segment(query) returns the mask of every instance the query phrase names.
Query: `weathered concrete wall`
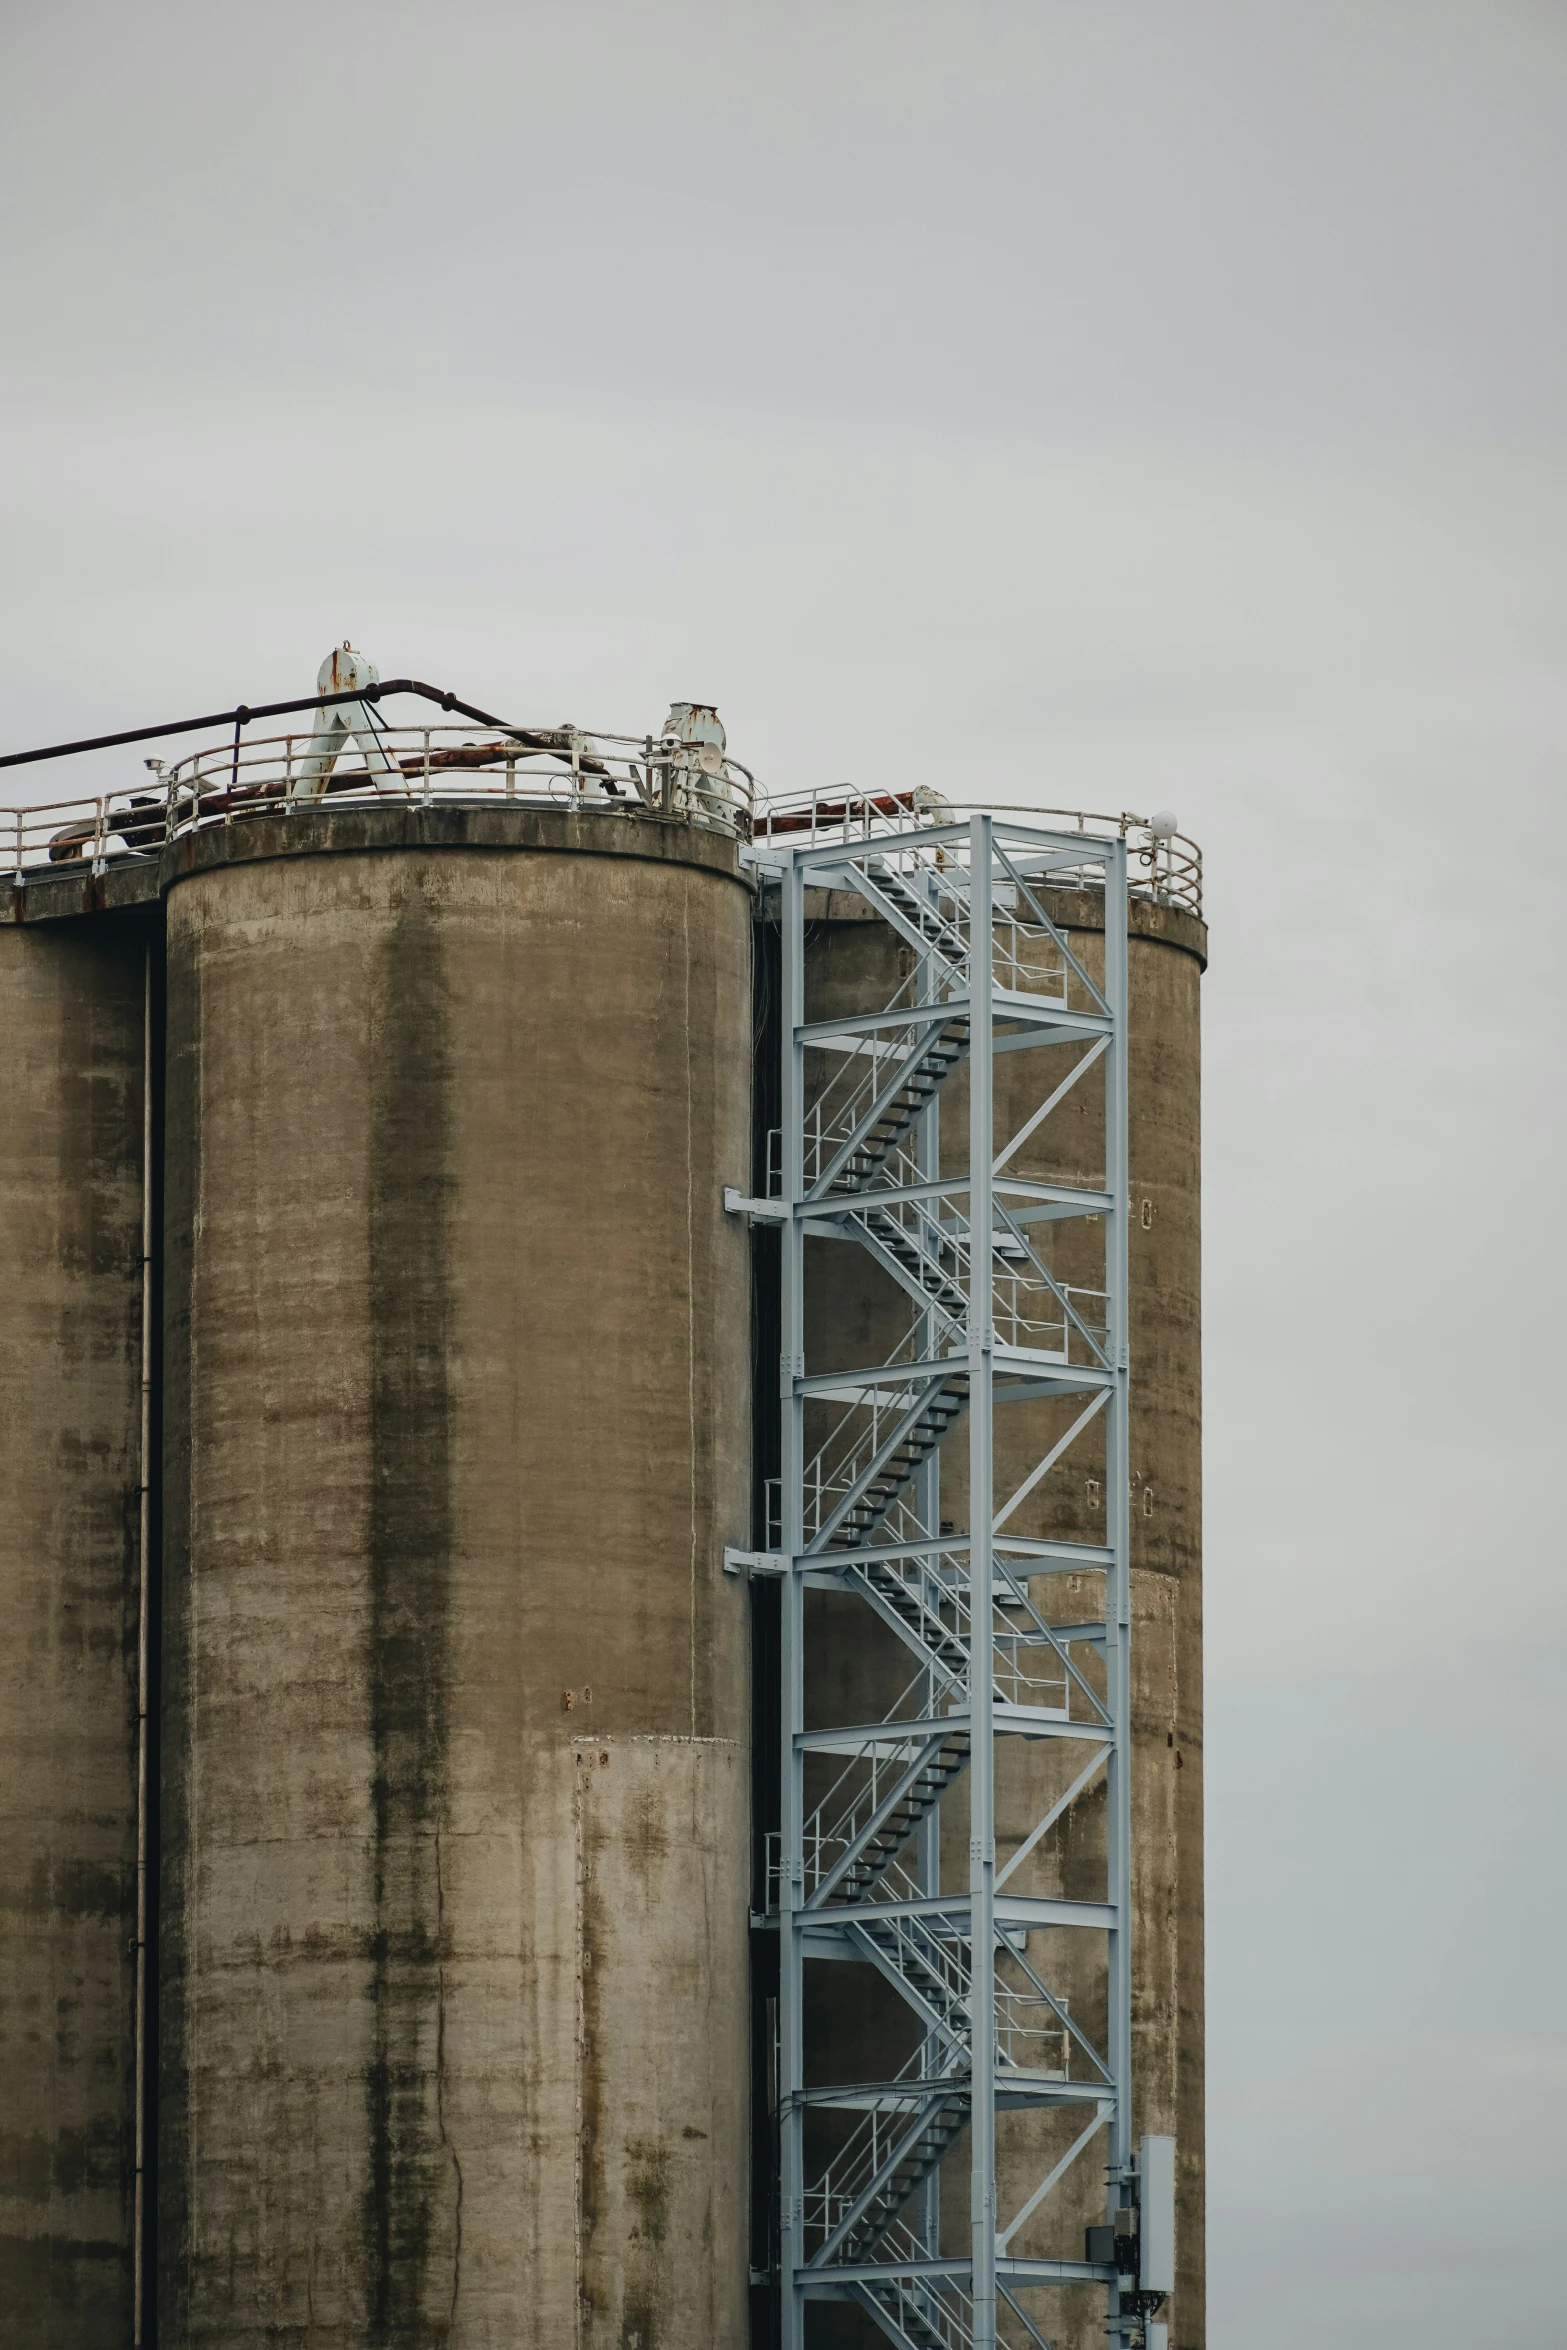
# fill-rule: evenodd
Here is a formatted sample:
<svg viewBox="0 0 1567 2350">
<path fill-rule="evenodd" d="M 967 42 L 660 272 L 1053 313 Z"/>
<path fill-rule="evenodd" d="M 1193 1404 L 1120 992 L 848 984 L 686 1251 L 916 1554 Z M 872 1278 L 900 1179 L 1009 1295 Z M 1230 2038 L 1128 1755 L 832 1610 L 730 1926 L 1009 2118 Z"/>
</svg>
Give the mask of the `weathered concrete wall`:
<svg viewBox="0 0 1567 2350">
<path fill-rule="evenodd" d="M 119 2350 L 133 2340 L 134 2048 L 141 1321 L 144 943 L 138 929 L 104 920 L 0 934 L 0 1297 L 0 2063 L 0 2343 L 22 2350 Z"/>
<path fill-rule="evenodd" d="M 1205 2341 L 1200 1318 L 1200 979 L 1207 934 L 1192 918 L 1134 901 L 1129 959 L 1130 1017 L 1133 1630 L 1133 2022 L 1138 2131 L 1173 2132 L 1178 2143 L 1178 2288 L 1167 2309 L 1172 2350 L 1201 2350 Z M 816 2069 L 840 2078 L 881 2078 L 914 2044 L 900 2002 L 863 1968 L 809 1968 L 808 2007 Z M 810 1243 L 808 1361 L 813 1369 L 871 1361 L 907 1319 L 900 1295 L 858 1249 Z M 810 1685 L 833 1694 L 822 1719 L 876 1719 L 906 1676 L 901 1648 L 853 1601 L 812 1596 Z M 821 903 L 807 1001 L 811 1018 L 892 995 L 903 970 L 892 935 L 837 897 Z M 1080 1801 L 1011 1882 L 1017 1893 L 1103 1898 L 1103 1787 Z M 1015 1534 L 1103 1540 L 1103 1450 L 1089 1435 L 1008 1522 Z M 1010 1164 L 1014 1173 L 1089 1184 L 1103 1179 L 1102 1092 L 1089 1077 Z M 998 1854 L 1015 1847 L 1079 1765 L 1052 1741 L 1004 1741 L 996 1769 Z M 1080 2125 L 1022 2113 L 1000 2120 L 1001 2201 L 1015 2209 Z M 1103 1939 L 1063 1933 L 1035 1938 L 1047 1979 L 1070 1990 L 1073 2012 L 1103 2044 Z M 1063 1406 L 1023 1403 L 996 1413 L 996 1496 L 1008 1496 L 1071 1417 Z M 997 1136 L 1010 1135 L 1061 1072 L 1059 1055 L 1015 1053 L 996 1063 Z M 1103 2218 L 1101 2168 L 1085 2159 L 1066 2238 L 1051 2242 L 1043 2215 L 1015 2240 L 1020 2254 L 1078 2253 L 1081 2226 Z M 1085 2350 L 1102 2341 L 1103 2295 L 1076 2291 L 1051 2298 L 1046 2329 L 1063 2350 Z M 1103 973 L 1103 904 L 1090 893 L 1056 893 L 1049 906 L 1089 971 Z M 1050 1227 L 1049 1259 L 1066 1278 L 1093 1284 L 1103 1255 L 1095 1234 L 1069 1223 Z M 1056 1621 L 1083 1620 L 1102 1602 L 1098 1578 L 1039 1578 L 1035 1598 Z M 960 1528 L 968 1523 L 967 1424 L 962 1422 L 942 1450 L 942 1516 Z M 967 2140 L 944 2167 L 943 2233 L 949 2250 L 967 2250 Z M 943 1815 L 943 1882 L 967 1880 L 967 1818 L 961 1787 Z M 961 1071 L 946 1089 L 944 1157 L 966 1165 L 967 1085 Z M 875 2340 L 844 2313 L 821 2311 L 815 2322 L 821 2345 Z"/>
<path fill-rule="evenodd" d="M 288 835 L 327 852 L 207 866 L 170 890 L 162 2303 L 178 2343 L 699 2350 L 743 2341 L 746 2282 L 748 1714 L 744 1588 L 722 1574 L 722 1544 L 748 1537 L 747 1246 L 720 1199 L 748 1176 L 749 912 L 728 845 L 627 819 L 519 818 L 512 847 L 374 850 L 374 820 L 322 817 Z"/>
</svg>

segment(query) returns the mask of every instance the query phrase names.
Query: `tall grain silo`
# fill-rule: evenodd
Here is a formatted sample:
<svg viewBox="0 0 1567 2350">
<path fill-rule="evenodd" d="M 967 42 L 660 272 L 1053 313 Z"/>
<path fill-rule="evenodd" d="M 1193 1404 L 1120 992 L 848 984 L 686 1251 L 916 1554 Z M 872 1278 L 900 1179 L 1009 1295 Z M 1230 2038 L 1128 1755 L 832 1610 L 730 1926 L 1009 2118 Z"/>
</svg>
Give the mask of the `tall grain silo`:
<svg viewBox="0 0 1567 2350">
<path fill-rule="evenodd" d="M 1201 2350 L 1204 2304 L 1198 982 L 1207 954 L 1194 861 L 1162 841 L 1135 834 L 1126 954 L 1129 1288 L 1131 2070 L 1136 2132 L 1175 2140 L 1177 2277 L 1158 2314 L 1177 2350 Z M 911 2142 L 897 2186 L 915 2199 L 855 2223 L 847 2115 L 915 2114 L 916 2101 L 865 2087 L 931 2072 L 933 2009 L 882 1955 L 844 1933 L 830 1959 L 804 1966 L 804 2216 L 816 2259 L 892 2260 L 901 2231 L 907 2264 L 924 2195 L 926 2241 L 952 2257 L 967 2252 L 971 2225 L 965 2107 L 931 2105 L 927 2139 Z M 830 1818 L 834 1803 L 869 1814 L 870 1781 L 829 1727 L 895 1721 L 914 1650 L 888 1617 L 819 1573 L 803 1598 L 803 1730 L 825 1750 L 805 1757 L 804 1879 L 847 1843 Z M 878 916 L 851 884 L 868 872 L 872 896 L 893 886 L 874 858 L 874 838 L 910 822 L 908 800 L 827 809 L 822 834 L 840 819 L 859 866 L 805 895 L 802 1033 L 823 1041 L 805 1055 L 806 1127 L 840 1080 L 824 1047 L 835 1022 L 930 991 L 913 930 Z M 804 1240 L 802 1370 L 897 1361 L 912 1308 L 885 1248 L 844 1245 L 864 1233 L 840 1222 L 839 1237 Z M 1025 1135 L 1006 1160 L 1009 1175 L 1070 1188 L 1105 1180 L 1104 1099 L 1085 1082 L 1031 1133 L 1026 1129 L 1049 1090 L 1034 1052 L 995 1059 L 995 1136 Z M 936 1751 L 860 1868 L 866 1899 L 888 1895 L 886 1853 L 901 1847 L 910 1893 L 921 1833 L 938 1838 L 923 1885 L 966 1883 L 971 1859 L 966 1732 Z M 1110 1489 L 1102 1435 L 1092 1427 L 1059 1469 L 1031 1484 L 1005 1521 L 1010 1535 L 1091 1549 L 1105 1541 Z M 1101 1779 L 1026 1851 L 1012 1888 L 1091 1904 L 1105 1873 L 1105 1784 Z M 1016 1738 L 996 1752 L 994 1838 L 998 1861 L 1016 1852 L 1070 1784 L 1067 1746 Z M 1070 2146 L 1076 2122 L 1022 2100 L 996 2121 L 996 2201 L 1004 2219 Z M 1071 1424 L 1067 1404 L 1041 1399 L 995 1413 L 995 1494 L 1013 1494 Z M 1084 1936 L 1046 1935 L 1050 1988 L 1101 2047 L 1107 2022 L 1104 1962 Z M 1090 979 L 1105 983 L 1105 889 L 1039 884 L 1039 903 Z M 947 1138 L 966 1135 L 969 1100 L 961 1008 L 923 1099 L 940 1098 L 940 1172 L 962 1163 Z M 954 1424 L 938 1446 L 941 1532 L 961 1538 L 970 1523 L 968 1438 L 954 1393 Z M 880 2320 L 847 2307 L 853 2283 L 805 2307 L 805 2340 L 822 2348 L 881 2340 Z M 1103 2289 L 1063 2283 L 1045 2324 L 1051 2341 L 1082 2350 L 1104 2338 Z M 1037 1571 L 1026 1587 L 1042 1618 L 1066 1625 L 1095 1612 L 1094 1575 Z M 1095 1224 L 1082 1219 L 1049 1225 L 1051 1271 L 1064 1286 L 1094 1284 Z M 1104 2216 L 1104 2169 L 1083 2161 L 1066 2187 L 1073 2257 Z M 957 2339 L 968 2312 L 907 2304 L 895 2313 L 913 2339 Z M 1060 2257 L 1034 2219 L 1008 2243 L 1013 2254 Z M 999 2340 L 1025 2342 L 1020 2318 L 1000 2310 Z M 909 894 L 882 901 L 894 920 L 914 907 Z M 866 1051 L 871 1031 L 863 1026 L 836 1041 Z M 831 2221 L 859 2232 L 834 2254 Z M 782 836 L 822 814 L 774 819 Z M 900 1112 L 888 1088 L 883 1140 Z M 886 1518 L 862 1539 L 894 1541 Z M 911 1183 L 917 1119 L 900 1181 Z"/>
<path fill-rule="evenodd" d="M 303 811 L 202 834 L 168 894 L 167 1438 L 161 2212 L 162 2312 L 177 2342 L 433 2343 L 712 2345 L 744 2329 L 749 1773 L 745 1600 L 721 1569 L 747 1508 L 747 1262 L 720 1195 L 742 1171 L 749 1130 L 749 908 L 730 834 L 639 813 L 372 809 Z"/>
<path fill-rule="evenodd" d="M 0 1118 L 0 1964 L 0 2342 L 17 2350 L 92 2350 L 133 2340 L 137 2176 L 138 1768 L 142 1574 L 145 1016 L 150 942 L 136 917 L 103 913 L 95 919 L 0 928 L 0 1033 L 5 1099 Z"/>
<path fill-rule="evenodd" d="M 677 703 L 660 734 L 628 743 L 491 722 L 429 688 L 407 688 L 481 723 L 387 729 L 369 664 L 342 647 L 298 736 L 222 741 L 133 788 L 18 812 L 0 964 L 12 1109 L 3 1147 L 8 1445 L 0 1570 L 8 1603 L 0 1889 L 6 1910 L 0 2338 L 60 2350 L 200 2343 L 709 2345 L 745 2334 L 748 2254 L 750 1757 L 747 1595 L 722 1566 L 749 1513 L 749 1264 L 722 1191 L 745 1177 L 751 1120 L 751 890 L 740 864 L 750 789 L 710 708 Z M 138 2029 L 140 1843 L 155 1868 L 155 1997 Z M 138 1801 L 139 1712 L 150 1688 L 162 1777 Z"/>
</svg>

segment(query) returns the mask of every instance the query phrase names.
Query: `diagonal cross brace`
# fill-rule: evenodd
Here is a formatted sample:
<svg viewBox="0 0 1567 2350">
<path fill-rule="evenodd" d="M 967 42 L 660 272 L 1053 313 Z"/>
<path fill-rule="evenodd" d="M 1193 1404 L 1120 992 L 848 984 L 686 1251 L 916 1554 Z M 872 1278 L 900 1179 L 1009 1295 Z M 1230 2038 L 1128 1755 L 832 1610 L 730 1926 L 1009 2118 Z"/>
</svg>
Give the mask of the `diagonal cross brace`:
<svg viewBox="0 0 1567 2350">
<path fill-rule="evenodd" d="M 1004 1200 L 995 1202 L 995 1212 L 1001 1223 L 1022 1250 L 1028 1263 L 1060 1306 L 1065 1321 L 1077 1331 L 1092 1353 L 1097 1367 L 1107 1370 L 1111 1368 L 1109 1357 L 1072 1304 L 1068 1295 L 1036 1252 L 1025 1231 L 1013 1218 Z M 992 1260 L 994 1265 L 995 1252 L 993 1243 Z"/>
<path fill-rule="evenodd" d="M 1086 989 L 1101 1012 L 1108 1014 L 1110 1007 L 1102 990 L 1091 978 L 1069 946 L 1060 930 L 1045 912 L 1024 878 L 999 842 L 994 842 L 994 854 L 1026 900 L 1031 910 L 1065 961 Z"/>
</svg>

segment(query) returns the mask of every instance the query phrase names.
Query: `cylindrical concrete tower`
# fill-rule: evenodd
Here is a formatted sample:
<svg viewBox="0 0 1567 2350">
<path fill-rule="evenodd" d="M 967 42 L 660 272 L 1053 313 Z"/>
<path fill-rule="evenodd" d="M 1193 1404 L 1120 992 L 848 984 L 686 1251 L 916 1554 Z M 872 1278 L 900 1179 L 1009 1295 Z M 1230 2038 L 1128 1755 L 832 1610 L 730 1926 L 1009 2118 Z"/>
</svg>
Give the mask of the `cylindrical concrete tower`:
<svg viewBox="0 0 1567 2350">
<path fill-rule="evenodd" d="M 749 1760 L 745 1589 L 722 1572 L 723 1544 L 748 1537 L 748 1242 L 721 1202 L 749 1174 L 749 908 L 734 841 L 690 823 L 522 808 L 324 808 L 198 833 L 169 892 L 160 2304 L 170 2340 L 184 2344 L 460 2345 L 476 2350 L 708 2350 L 745 2339 Z"/>
<path fill-rule="evenodd" d="M 137 1930 L 137 1773 L 141 1443 L 145 933 L 134 917 L 0 928 L 0 1018 L 6 1094 L 0 1137 L 0 1863 L 0 2343 L 21 2350 L 118 2350 L 132 2341 Z"/>
<path fill-rule="evenodd" d="M 1178 2284 L 1165 2312 L 1172 2350 L 1201 2350 L 1205 2340 L 1200 1357 L 1199 979 L 1207 956 L 1203 922 L 1175 906 L 1133 898 L 1129 947 L 1129 1014 L 1133 1763 L 1133 2030 L 1136 2130 L 1176 2137 Z M 807 1969 L 808 2078 L 887 2080 L 915 2043 L 909 2010 L 871 1968 L 833 1963 Z M 907 1651 L 856 1600 L 821 1592 L 807 1596 L 808 1683 L 829 1722 L 881 1719 L 908 1677 Z M 830 1364 L 879 1360 L 908 1320 L 907 1301 L 861 1249 L 820 1240 L 807 1244 L 807 1360 Z M 908 967 L 907 950 L 852 897 L 822 892 L 813 903 L 806 1018 L 818 1021 L 894 995 Z M 1067 1812 L 1014 1882 L 1021 1893 L 1098 1899 L 1104 1880 L 1104 1782 Z M 1104 1169 L 1102 1096 L 1086 1081 L 1008 1163 L 1014 1175 L 1093 1185 Z M 1013 1535 L 1100 1543 L 1105 1528 L 1102 1462 L 1080 1440 L 1067 1473 L 1048 1477 L 1008 1521 Z M 1015 1740 L 1005 1745 L 997 1769 L 997 1851 L 1013 1851 L 1077 1767 L 1054 1742 Z M 1015 2210 L 1081 2123 L 1026 2113 L 1003 2118 L 998 2134 L 1002 2200 Z M 1023 1403 L 996 1413 L 996 1492 L 1010 1494 L 1066 1424 L 1062 1405 Z M 1103 1954 L 1079 1934 L 1053 1938 L 1048 1971 L 1090 2033 L 1103 2034 Z M 1088 890 L 1039 894 L 1086 969 L 1103 976 L 1103 898 Z M 997 1136 L 1014 1134 L 1042 1095 L 1037 1055 L 1018 1052 L 997 1062 Z M 1103 2341 L 1103 2292 L 1073 2287 L 1053 2302 L 1049 2333 L 1062 2350 L 1087 2350 Z M 941 2232 L 948 2249 L 961 2254 L 969 2238 L 967 2139 L 944 2165 Z M 1040 1611 L 1057 1624 L 1091 1616 L 1100 1595 L 1065 1575 L 1032 1580 Z M 1093 1285 L 1096 1240 L 1071 1221 L 1052 1228 L 1051 1262 L 1060 1277 Z M 967 1442 L 963 1424 L 942 1448 L 942 1513 L 959 1528 L 968 1522 Z M 878 2342 L 871 2321 L 828 2306 L 812 2311 L 812 2339 L 822 2347 Z M 967 1831 L 961 1788 L 943 1811 L 942 1883 L 965 1879 Z M 1075 2228 L 1103 2220 L 1102 2170 L 1081 2163 Z M 967 1090 L 961 1070 L 948 1084 L 950 1132 L 967 1136 Z M 1060 2250 L 1025 2232 L 1015 2249 L 1043 2257 Z"/>
</svg>

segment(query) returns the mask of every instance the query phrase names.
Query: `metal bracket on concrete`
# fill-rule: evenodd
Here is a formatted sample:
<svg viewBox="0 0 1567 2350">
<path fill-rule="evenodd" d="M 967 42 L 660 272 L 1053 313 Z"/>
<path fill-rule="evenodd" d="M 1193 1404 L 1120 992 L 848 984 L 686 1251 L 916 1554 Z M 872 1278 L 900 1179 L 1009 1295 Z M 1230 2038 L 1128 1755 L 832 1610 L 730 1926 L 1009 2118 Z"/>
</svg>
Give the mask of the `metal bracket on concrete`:
<svg viewBox="0 0 1567 2350">
<path fill-rule="evenodd" d="M 762 1576 L 777 1577 L 788 1575 L 792 1562 L 782 1553 L 725 1546 L 723 1557 L 723 1566 L 726 1573 L 747 1578 Z"/>
<path fill-rule="evenodd" d="M 725 1186 L 723 1194 L 724 1213 L 744 1217 L 750 1222 L 763 1222 L 781 1224 L 788 1220 L 790 1210 L 782 1200 L 754 1197 L 741 1193 L 737 1187 Z"/>
</svg>

